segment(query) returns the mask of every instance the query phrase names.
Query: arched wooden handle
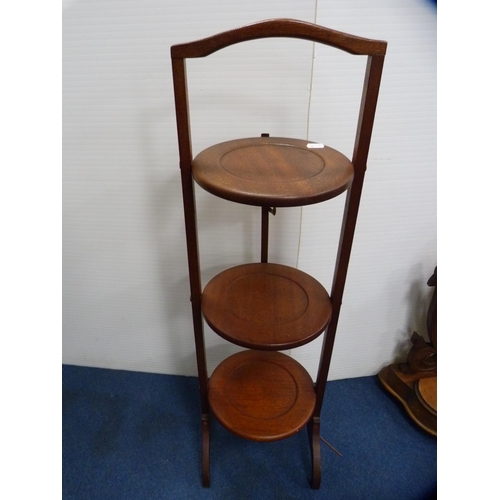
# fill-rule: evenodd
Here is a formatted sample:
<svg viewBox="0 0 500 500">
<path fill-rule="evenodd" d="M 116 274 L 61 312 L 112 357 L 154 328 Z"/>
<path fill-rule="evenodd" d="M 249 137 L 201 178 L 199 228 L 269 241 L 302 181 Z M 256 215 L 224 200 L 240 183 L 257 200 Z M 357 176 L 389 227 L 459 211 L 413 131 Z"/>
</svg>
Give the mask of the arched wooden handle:
<svg viewBox="0 0 500 500">
<path fill-rule="evenodd" d="M 210 37 L 184 44 L 175 45 L 171 47 L 171 55 L 172 59 L 196 58 L 207 56 L 219 50 L 234 44 L 263 38 L 280 37 L 305 39 L 334 47 L 352 54 L 373 56 L 385 54 L 387 45 L 386 41 L 373 40 L 344 33 L 303 21 L 288 19 L 273 19 L 256 23 L 224 32 Z"/>
</svg>

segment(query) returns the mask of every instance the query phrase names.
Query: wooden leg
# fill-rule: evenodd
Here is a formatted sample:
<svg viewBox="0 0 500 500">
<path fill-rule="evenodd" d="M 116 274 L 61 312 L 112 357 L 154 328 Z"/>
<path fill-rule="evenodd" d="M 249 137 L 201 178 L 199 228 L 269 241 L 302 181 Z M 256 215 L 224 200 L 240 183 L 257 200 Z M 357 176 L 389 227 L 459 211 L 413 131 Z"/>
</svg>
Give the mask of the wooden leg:
<svg viewBox="0 0 500 500">
<path fill-rule="evenodd" d="M 203 487 L 210 487 L 210 432 L 209 417 L 207 414 L 203 414 L 202 419 L 202 483 Z"/>
<path fill-rule="evenodd" d="M 321 461 L 320 438 L 320 421 L 318 417 L 313 417 L 308 424 L 308 431 L 311 454 L 312 465 L 311 486 L 312 489 L 319 489 L 321 482 Z"/>
</svg>

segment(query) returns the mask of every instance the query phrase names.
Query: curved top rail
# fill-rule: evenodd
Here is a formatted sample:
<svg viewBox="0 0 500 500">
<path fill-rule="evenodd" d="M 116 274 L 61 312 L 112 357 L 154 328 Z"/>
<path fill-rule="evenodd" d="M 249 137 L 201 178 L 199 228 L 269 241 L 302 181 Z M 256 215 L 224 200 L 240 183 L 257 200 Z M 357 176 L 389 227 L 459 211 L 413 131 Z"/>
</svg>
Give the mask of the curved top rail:
<svg viewBox="0 0 500 500">
<path fill-rule="evenodd" d="M 387 45 L 386 41 L 373 40 L 344 33 L 303 21 L 288 19 L 274 19 L 259 22 L 217 34 L 210 37 L 188 43 L 171 46 L 171 57 L 175 59 L 194 58 L 204 57 L 228 46 L 242 42 L 265 38 L 277 37 L 298 38 L 325 44 L 356 55 L 366 55 L 370 56 L 385 55 Z"/>
</svg>

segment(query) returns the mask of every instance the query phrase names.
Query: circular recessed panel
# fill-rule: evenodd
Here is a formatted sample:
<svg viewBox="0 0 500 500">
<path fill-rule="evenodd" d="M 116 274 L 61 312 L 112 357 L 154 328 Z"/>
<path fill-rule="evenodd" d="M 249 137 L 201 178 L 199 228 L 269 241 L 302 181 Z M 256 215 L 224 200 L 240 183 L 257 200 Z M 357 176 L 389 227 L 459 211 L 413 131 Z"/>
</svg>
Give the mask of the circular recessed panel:
<svg viewBox="0 0 500 500">
<path fill-rule="evenodd" d="M 267 137 L 259 137 L 229 141 L 209 147 L 197 155 L 192 164 L 193 177 L 201 187 L 218 196 L 229 200 L 253 205 L 270 206 L 295 206 L 321 202 L 334 197 L 346 190 L 351 183 L 354 175 L 354 168 L 350 160 L 341 153 L 329 147 L 295 139 Z"/>
<path fill-rule="evenodd" d="M 299 346 L 311 341 L 325 330 L 331 317 L 331 304 L 329 296 L 321 284 L 309 275 L 297 269 L 277 264 L 258 263 L 238 266 L 225 270 L 210 281 L 204 289 L 202 299 L 202 312 L 209 326 L 222 337 L 244 347 L 272 350 L 280 350 Z"/>
<path fill-rule="evenodd" d="M 260 181 L 267 177 L 283 182 L 293 182 L 310 178 L 319 175 L 325 167 L 325 161 L 311 150 L 296 146 L 284 144 L 262 144 L 260 145 L 242 146 L 228 152 L 223 155 L 220 161 L 221 167 L 229 173 L 239 178 L 254 181 Z M 272 168 L 272 165 L 283 165 L 283 168 Z M 307 170 L 303 167 L 307 163 Z"/>
<path fill-rule="evenodd" d="M 258 361 L 244 363 L 229 374 L 226 384 L 226 391 L 227 399 L 236 410 L 247 417 L 262 420 L 278 418 L 291 410 L 297 399 L 297 388 L 293 376 L 283 367 L 275 363 L 264 360 Z M 259 376 L 251 385 L 246 382 L 258 371 Z M 280 386 L 268 383 L 274 380 L 280 380 Z M 273 404 L 268 404 L 270 400 Z"/>
<path fill-rule="evenodd" d="M 209 400 L 213 413 L 224 426 L 239 436 L 258 441 L 272 441 L 289 437 L 305 426 L 311 417 L 315 406 L 316 398 L 313 382 L 307 371 L 297 362 L 288 356 L 278 352 L 266 352 L 249 350 L 238 353 L 224 360 L 213 373 L 209 385 Z"/>
<path fill-rule="evenodd" d="M 279 275 L 261 272 L 245 275 L 231 282 L 227 288 L 225 300 L 226 308 L 233 314 L 245 322 L 262 325 L 271 323 L 275 325 L 283 325 L 298 319 L 306 312 L 308 305 L 308 295 L 301 286 L 291 279 Z M 260 312 L 256 316 L 255 311 Z"/>
</svg>

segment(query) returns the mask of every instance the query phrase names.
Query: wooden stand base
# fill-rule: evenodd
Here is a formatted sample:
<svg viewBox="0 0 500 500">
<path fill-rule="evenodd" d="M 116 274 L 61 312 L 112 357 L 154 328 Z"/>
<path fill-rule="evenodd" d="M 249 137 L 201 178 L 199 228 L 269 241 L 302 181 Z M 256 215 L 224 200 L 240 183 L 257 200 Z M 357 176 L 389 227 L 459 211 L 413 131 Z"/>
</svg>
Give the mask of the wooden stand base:
<svg viewBox="0 0 500 500">
<path fill-rule="evenodd" d="M 424 376 L 421 374 L 406 374 L 401 371 L 400 364 L 392 364 L 382 370 L 378 375 L 379 379 L 385 388 L 402 403 L 404 407 L 412 419 L 423 429 L 432 435 L 437 436 L 437 374 L 431 373 Z"/>
</svg>

